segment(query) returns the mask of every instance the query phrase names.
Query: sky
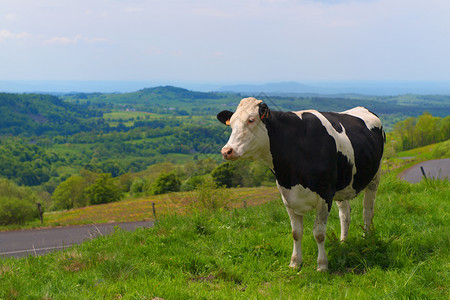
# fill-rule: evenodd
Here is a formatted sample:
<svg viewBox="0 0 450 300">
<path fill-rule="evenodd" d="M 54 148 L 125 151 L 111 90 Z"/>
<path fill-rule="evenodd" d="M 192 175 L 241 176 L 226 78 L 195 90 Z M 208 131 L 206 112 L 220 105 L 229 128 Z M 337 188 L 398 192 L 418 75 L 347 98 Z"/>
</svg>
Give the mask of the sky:
<svg viewBox="0 0 450 300">
<path fill-rule="evenodd" d="M 95 80 L 221 82 L 319 81 L 324 80 L 450 81 L 450 1 L 444 0 L 190 0 L 2 0 L 0 4 L 0 80 Z"/>
</svg>

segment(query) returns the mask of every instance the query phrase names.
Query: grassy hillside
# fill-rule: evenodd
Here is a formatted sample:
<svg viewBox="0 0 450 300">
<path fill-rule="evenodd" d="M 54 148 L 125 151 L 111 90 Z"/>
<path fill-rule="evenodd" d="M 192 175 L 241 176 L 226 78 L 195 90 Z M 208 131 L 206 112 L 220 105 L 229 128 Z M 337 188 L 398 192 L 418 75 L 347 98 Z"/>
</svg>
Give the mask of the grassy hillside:
<svg viewBox="0 0 450 300">
<path fill-rule="evenodd" d="M 303 253 L 304 261 L 301 271 L 288 268 L 292 246 L 290 223 L 284 207 L 278 197 L 265 205 L 238 209 L 221 209 L 214 211 L 201 211 L 188 216 L 181 216 L 176 212 L 161 219 L 154 228 L 140 229 L 133 233 L 118 230 L 110 236 L 104 236 L 63 251 L 40 257 L 0 260 L 0 298 L 9 299 L 33 298 L 40 299 L 153 299 L 157 297 L 165 299 L 367 299 L 448 299 L 450 278 L 449 251 L 450 247 L 449 232 L 450 190 L 449 181 L 427 182 L 414 185 L 396 180 L 394 176 L 384 176 L 379 190 L 374 221 L 376 234 L 366 237 L 362 237 L 362 196 L 352 201 L 352 223 L 348 242 L 341 244 L 336 238 L 339 234 L 338 210 L 334 205 L 328 223 L 326 247 L 330 264 L 330 273 L 315 272 L 317 249 L 312 233 L 314 213 L 305 215 L 305 232 L 303 240 Z"/>
</svg>

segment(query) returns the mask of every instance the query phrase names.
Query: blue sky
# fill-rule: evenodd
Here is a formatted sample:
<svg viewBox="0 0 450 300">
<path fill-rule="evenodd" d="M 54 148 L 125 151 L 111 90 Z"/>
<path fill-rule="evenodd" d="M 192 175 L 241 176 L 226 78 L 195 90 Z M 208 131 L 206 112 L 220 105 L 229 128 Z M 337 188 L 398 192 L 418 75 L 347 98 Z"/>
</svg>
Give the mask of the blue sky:
<svg viewBox="0 0 450 300">
<path fill-rule="evenodd" d="M 450 1 L 446 0 L 315 0 L 231 0 L 225 1 L 183 0 L 2 0 L 0 6 L 0 80 L 130 80 L 212 82 L 249 82 L 331 80 L 405 80 L 450 81 Z"/>
</svg>

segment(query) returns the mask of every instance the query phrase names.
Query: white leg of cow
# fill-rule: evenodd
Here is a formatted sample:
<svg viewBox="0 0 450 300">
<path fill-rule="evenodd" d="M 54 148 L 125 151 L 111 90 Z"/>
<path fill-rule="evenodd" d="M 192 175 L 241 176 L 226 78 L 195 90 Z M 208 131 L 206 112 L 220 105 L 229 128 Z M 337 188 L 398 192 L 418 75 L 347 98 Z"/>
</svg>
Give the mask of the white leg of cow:
<svg viewBox="0 0 450 300">
<path fill-rule="evenodd" d="M 364 228 L 365 232 L 369 233 L 371 229 L 373 217 L 374 215 L 374 209 L 375 199 L 376 193 L 380 179 L 380 171 L 379 171 L 374 178 L 365 189 L 364 192 L 363 213 L 364 223 Z"/>
<path fill-rule="evenodd" d="M 290 218 L 292 230 L 293 241 L 293 251 L 289 267 L 296 268 L 301 267 L 302 261 L 302 247 L 301 242 L 302 244 L 303 230 L 303 216 L 295 214 L 290 208 L 287 208 L 287 211 Z"/>
<path fill-rule="evenodd" d="M 340 240 L 342 241 L 346 240 L 348 236 L 348 232 L 351 219 L 351 210 L 350 203 L 347 199 L 342 201 L 336 201 L 337 204 L 339 209 L 339 213 L 341 229 L 341 233 Z"/>
<path fill-rule="evenodd" d="M 322 200 L 318 200 L 316 221 L 315 222 L 313 231 L 314 235 L 318 248 L 317 271 L 324 271 L 328 270 L 328 263 L 325 250 L 326 227 L 328 215 L 328 207 L 325 201 L 321 199 Z"/>
</svg>

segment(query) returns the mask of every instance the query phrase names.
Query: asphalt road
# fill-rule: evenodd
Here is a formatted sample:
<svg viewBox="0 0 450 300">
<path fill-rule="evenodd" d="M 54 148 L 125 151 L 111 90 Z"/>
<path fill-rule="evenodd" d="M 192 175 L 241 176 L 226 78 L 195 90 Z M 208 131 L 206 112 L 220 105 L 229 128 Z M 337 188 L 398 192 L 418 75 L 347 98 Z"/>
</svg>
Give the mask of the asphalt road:
<svg viewBox="0 0 450 300">
<path fill-rule="evenodd" d="M 55 251 L 65 249 L 75 244 L 79 244 L 86 240 L 92 239 L 101 235 L 106 235 L 114 231 L 114 228 L 117 226 L 125 230 L 132 231 L 139 227 L 149 227 L 153 226 L 153 221 L 143 221 L 139 222 L 115 223 L 89 225 L 55 228 L 24 230 L 0 232 L 0 259 L 3 257 L 24 257 L 30 255 L 36 256 L 45 254 L 51 251 Z"/>
<path fill-rule="evenodd" d="M 424 167 L 423 168 L 428 179 L 429 178 L 438 178 L 442 179 L 446 177 L 450 179 L 450 158 L 445 159 L 431 160 L 422 162 L 417 164 L 401 173 L 400 176 L 402 179 L 406 180 L 411 183 L 417 183 L 421 181 L 423 177 L 420 167 Z"/>
</svg>

